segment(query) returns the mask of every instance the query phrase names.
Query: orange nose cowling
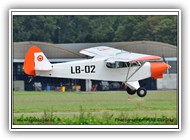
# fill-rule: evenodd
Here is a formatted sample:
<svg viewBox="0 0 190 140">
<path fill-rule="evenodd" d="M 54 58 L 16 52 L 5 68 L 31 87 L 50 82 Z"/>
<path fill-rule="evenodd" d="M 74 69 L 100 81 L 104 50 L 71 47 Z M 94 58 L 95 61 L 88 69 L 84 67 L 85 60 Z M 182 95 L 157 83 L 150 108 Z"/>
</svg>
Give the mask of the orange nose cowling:
<svg viewBox="0 0 190 140">
<path fill-rule="evenodd" d="M 171 66 L 163 62 L 153 62 L 149 63 L 151 64 L 151 77 L 154 78 L 163 78 L 163 75 L 167 69 L 171 68 Z"/>
</svg>

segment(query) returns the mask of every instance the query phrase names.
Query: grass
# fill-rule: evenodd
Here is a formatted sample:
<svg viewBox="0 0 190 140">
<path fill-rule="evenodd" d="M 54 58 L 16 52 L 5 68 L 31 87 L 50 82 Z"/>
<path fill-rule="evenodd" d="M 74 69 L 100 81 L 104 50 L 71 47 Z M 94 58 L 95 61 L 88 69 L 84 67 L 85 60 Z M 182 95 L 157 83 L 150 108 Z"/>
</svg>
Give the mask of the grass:
<svg viewBox="0 0 190 140">
<path fill-rule="evenodd" d="M 90 113 L 86 114 L 82 112 L 77 116 L 74 115 L 72 118 L 68 117 L 62 117 L 54 116 L 51 112 L 49 115 L 45 113 L 44 114 L 44 115 L 40 117 L 30 116 L 26 116 L 22 115 L 19 117 L 14 117 L 14 124 L 38 124 L 52 124 L 56 125 L 54 124 L 60 125 L 58 124 L 73 125 L 93 125 L 97 124 L 102 125 L 126 125 L 135 125 L 140 124 L 140 125 L 144 124 L 149 125 L 149 124 L 154 125 L 169 125 L 177 124 L 177 119 L 175 118 L 168 118 L 164 116 L 160 117 L 137 117 L 130 118 L 122 113 L 118 116 L 116 117 L 115 118 L 113 114 L 105 113 L 100 117 L 93 115 Z"/>
<path fill-rule="evenodd" d="M 119 92 L 82 92 L 78 93 L 74 92 L 67 92 L 63 93 L 59 92 L 13 92 L 13 112 L 14 116 L 13 123 L 16 124 L 81 124 L 177 124 L 177 106 L 176 91 L 148 91 L 147 97 L 141 98 L 136 95 L 130 97 L 129 101 L 129 96 L 126 92 L 123 91 Z"/>
</svg>

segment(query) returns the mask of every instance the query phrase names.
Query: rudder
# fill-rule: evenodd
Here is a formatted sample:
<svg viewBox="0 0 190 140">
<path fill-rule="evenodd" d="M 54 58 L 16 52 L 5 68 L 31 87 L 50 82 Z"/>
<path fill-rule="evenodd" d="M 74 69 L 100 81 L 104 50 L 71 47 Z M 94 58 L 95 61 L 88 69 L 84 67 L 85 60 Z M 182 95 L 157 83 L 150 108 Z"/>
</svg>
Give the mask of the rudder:
<svg viewBox="0 0 190 140">
<path fill-rule="evenodd" d="M 23 68 L 25 73 L 28 75 L 35 76 L 36 74 L 35 70 L 43 71 L 50 70 L 52 69 L 51 64 L 41 50 L 36 46 L 31 46 L 33 47 L 29 48 L 28 52 L 27 52 L 25 57 L 24 64 Z"/>
</svg>

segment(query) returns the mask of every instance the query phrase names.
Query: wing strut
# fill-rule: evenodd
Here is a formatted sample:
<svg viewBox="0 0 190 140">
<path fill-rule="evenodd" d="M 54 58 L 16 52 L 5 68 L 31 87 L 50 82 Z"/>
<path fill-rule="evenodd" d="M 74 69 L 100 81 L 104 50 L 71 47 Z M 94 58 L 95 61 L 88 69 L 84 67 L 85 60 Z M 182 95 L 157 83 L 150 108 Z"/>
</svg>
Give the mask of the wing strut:
<svg viewBox="0 0 190 140">
<path fill-rule="evenodd" d="M 128 80 L 129 72 L 131 67 L 131 63 L 129 63 L 129 67 L 126 78 L 126 83 Z"/>
<path fill-rule="evenodd" d="M 128 73 L 127 76 L 126 81 L 127 81 L 140 69 L 145 63 L 144 61 L 143 65 L 142 63 L 140 67 L 138 67 L 128 78 Z M 131 66 L 131 65 L 130 64 L 130 66 Z M 129 68 L 129 70 L 130 70 L 130 69 Z M 129 74 L 129 71 L 128 72 Z"/>
</svg>

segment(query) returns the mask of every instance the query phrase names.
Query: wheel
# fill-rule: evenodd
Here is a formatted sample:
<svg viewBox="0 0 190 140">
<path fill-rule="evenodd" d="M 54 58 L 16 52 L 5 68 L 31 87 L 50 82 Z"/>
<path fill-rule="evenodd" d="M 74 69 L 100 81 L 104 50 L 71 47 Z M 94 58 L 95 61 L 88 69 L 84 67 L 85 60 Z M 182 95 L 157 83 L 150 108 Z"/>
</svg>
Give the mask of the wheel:
<svg viewBox="0 0 190 140">
<path fill-rule="evenodd" d="M 128 87 L 127 86 L 126 90 L 128 94 L 133 95 L 136 93 L 136 90 L 133 90 Z"/>
<path fill-rule="evenodd" d="M 147 93 L 147 91 L 144 87 L 140 87 L 137 91 L 137 95 L 140 97 L 144 97 Z"/>
</svg>

